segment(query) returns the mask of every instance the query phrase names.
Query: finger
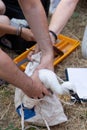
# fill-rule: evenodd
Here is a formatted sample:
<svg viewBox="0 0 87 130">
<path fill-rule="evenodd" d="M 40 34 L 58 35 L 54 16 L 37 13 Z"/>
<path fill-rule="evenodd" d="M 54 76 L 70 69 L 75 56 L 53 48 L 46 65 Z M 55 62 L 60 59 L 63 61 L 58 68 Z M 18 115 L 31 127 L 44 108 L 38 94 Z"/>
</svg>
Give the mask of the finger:
<svg viewBox="0 0 87 130">
<path fill-rule="evenodd" d="M 45 96 L 44 92 L 42 92 L 43 96 Z"/>
<path fill-rule="evenodd" d="M 37 43 L 35 46 L 35 51 L 36 53 L 40 51 L 40 49 Z"/>
<path fill-rule="evenodd" d="M 35 50 L 32 50 L 27 56 L 28 60 L 32 61 L 32 59 L 33 61 L 32 56 L 35 52 Z"/>
<path fill-rule="evenodd" d="M 52 94 L 49 90 L 47 90 L 45 86 L 43 89 L 43 94 L 49 96 L 53 95 Z"/>
<path fill-rule="evenodd" d="M 41 95 L 37 98 L 40 99 L 44 97 L 46 95 L 42 93 L 43 94 L 39 94 Z"/>
<path fill-rule="evenodd" d="M 50 95 L 53 95 L 53 91 L 50 89 L 47 90 L 52 94 Z"/>
</svg>

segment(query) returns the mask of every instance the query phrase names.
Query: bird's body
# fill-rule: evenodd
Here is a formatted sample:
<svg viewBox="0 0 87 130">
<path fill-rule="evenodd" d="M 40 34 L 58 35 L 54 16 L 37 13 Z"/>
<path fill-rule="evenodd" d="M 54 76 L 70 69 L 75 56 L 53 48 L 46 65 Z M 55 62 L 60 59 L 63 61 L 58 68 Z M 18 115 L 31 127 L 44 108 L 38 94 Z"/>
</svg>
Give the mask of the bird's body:
<svg viewBox="0 0 87 130">
<path fill-rule="evenodd" d="M 61 84 L 59 82 L 56 75 L 53 71 L 46 69 L 43 69 L 39 70 L 39 77 L 41 81 L 42 82 L 43 82 L 47 89 L 51 89 L 52 92 L 55 93 L 62 95 L 65 94 L 70 94 L 70 90 L 71 90 L 75 93 L 76 93 L 76 89 L 74 85 L 68 81 L 66 81 Z"/>
<path fill-rule="evenodd" d="M 49 89 L 54 93 L 58 93 L 56 94 L 60 93 L 58 94 L 63 94 L 63 91 L 59 82 L 57 79 L 56 75 L 53 71 L 45 69 L 41 69 L 40 71 L 39 69 L 39 77 L 42 83 L 44 83 L 44 84 L 48 90 Z"/>
<path fill-rule="evenodd" d="M 81 101 L 76 91 L 76 89 L 75 85 L 68 81 L 63 82 L 65 81 L 62 82 L 64 83 L 60 84 L 57 78 L 57 76 L 53 71 L 46 69 L 42 69 L 40 70 L 39 71 L 39 77 L 41 81 L 46 87 L 48 89 L 49 89 L 54 93 L 61 95 L 66 95 L 73 96 L 79 104 L 80 102 L 81 104 Z"/>
</svg>

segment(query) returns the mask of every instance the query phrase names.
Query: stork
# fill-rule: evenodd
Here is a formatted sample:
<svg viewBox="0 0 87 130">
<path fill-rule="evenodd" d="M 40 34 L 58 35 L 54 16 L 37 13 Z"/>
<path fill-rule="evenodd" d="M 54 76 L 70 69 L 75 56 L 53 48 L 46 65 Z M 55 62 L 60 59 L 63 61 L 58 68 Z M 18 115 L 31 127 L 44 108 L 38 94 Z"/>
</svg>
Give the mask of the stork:
<svg viewBox="0 0 87 130">
<path fill-rule="evenodd" d="M 59 82 L 57 78 L 57 76 L 53 71 L 46 69 L 42 69 L 40 70 L 39 71 L 39 77 L 41 81 L 46 87 L 48 89 L 49 89 L 54 93 L 61 95 L 69 95 L 75 98 L 77 102 L 81 103 L 81 101 L 76 91 L 76 89 L 75 85 L 68 81 L 66 81 L 61 84 Z"/>
</svg>

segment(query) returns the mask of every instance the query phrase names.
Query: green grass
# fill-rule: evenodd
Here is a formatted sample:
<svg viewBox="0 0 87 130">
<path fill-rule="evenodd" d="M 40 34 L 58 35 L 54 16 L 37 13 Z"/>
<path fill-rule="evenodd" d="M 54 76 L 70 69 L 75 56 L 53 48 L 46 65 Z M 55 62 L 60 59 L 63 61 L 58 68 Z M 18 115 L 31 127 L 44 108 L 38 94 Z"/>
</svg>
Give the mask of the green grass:
<svg viewBox="0 0 87 130">
<path fill-rule="evenodd" d="M 19 130 L 20 129 L 13 126 L 15 125 L 11 124 L 6 128 L 3 130 Z M 0 130 L 2 130 L 4 129 L 0 128 Z"/>
<path fill-rule="evenodd" d="M 21 130 L 19 128 L 15 127 L 13 123 L 10 123 L 8 127 L 6 128 L 3 129 L 5 130 Z M 25 129 L 28 130 L 36 130 L 36 128 L 33 128 L 33 126 L 30 128 Z M 0 126 L 0 130 L 4 130 L 1 128 Z"/>
</svg>

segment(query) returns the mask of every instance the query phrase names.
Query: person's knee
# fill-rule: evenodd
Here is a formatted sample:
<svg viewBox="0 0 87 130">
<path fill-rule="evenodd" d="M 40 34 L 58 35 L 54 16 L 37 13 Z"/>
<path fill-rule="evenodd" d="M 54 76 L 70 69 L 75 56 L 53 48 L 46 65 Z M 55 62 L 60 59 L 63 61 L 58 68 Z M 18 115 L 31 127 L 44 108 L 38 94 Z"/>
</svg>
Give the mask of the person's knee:
<svg viewBox="0 0 87 130">
<path fill-rule="evenodd" d="M 7 16 L 1 15 L 0 16 L 0 22 L 1 24 L 10 25 L 10 20 Z M 4 32 L 0 30 L 0 37 L 1 37 L 6 33 L 2 33 Z"/>
<path fill-rule="evenodd" d="M 6 9 L 5 4 L 0 0 L 0 15 L 3 15 L 5 13 Z"/>
<path fill-rule="evenodd" d="M 10 24 L 10 20 L 7 16 L 3 15 L 1 15 L 0 18 L 0 23 L 7 24 L 9 25 Z"/>
</svg>

